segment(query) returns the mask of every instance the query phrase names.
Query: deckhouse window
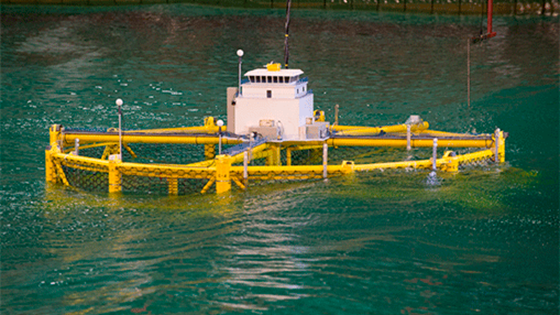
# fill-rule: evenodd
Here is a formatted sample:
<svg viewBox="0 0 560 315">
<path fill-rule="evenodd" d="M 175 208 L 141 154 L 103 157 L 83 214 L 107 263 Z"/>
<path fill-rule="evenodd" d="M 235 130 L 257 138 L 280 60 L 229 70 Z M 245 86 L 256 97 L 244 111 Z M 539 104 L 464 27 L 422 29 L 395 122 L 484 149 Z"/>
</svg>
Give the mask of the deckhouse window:
<svg viewBox="0 0 560 315">
<path fill-rule="evenodd" d="M 278 77 L 274 76 L 273 78 L 273 82 L 276 83 L 278 83 Z"/>
<path fill-rule="evenodd" d="M 272 83 L 272 77 L 268 76 L 267 78 L 267 82 L 270 83 Z"/>
<path fill-rule="evenodd" d="M 255 82 L 255 77 L 254 76 L 250 76 L 249 78 L 251 82 Z"/>
<path fill-rule="evenodd" d="M 290 77 L 286 76 L 287 77 L 284 77 L 285 82 L 288 83 L 290 82 Z"/>
<path fill-rule="evenodd" d="M 256 77 L 256 83 L 260 83 L 261 79 L 260 81 L 260 76 L 256 76 L 255 79 Z"/>
<path fill-rule="evenodd" d="M 279 83 L 284 83 L 284 79 L 283 81 L 284 77 L 279 77 Z"/>
<path fill-rule="evenodd" d="M 267 98 L 271 98 L 272 96 L 272 91 L 271 90 L 267 90 Z"/>
</svg>

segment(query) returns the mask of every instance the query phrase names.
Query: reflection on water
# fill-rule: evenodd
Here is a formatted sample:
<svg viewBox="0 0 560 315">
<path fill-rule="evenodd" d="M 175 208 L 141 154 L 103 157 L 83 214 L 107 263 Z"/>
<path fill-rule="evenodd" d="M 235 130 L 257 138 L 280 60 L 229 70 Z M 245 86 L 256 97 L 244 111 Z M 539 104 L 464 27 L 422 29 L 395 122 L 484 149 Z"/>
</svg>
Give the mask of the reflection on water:
<svg viewBox="0 0 560 315">
<path fill-rule="evenodd" d="M 45 187 L 43 162 L 49 124 L 58 123 L 74 127 L 116 127 L 115 97 L 124 98 L 124 128 L 152 128 L 199 125 L 208 114 L 225 120 L 225 88 L 237 83 L 237 49 L 244 48 L 244 70 L 282 59 L 284 11 L 203 8 L 184 5 L 136 7 L 1 7 L 2 88 L 0 126 L 2 134 L 1 243 L 1 314 L 145 314 L 286 313 L 405 314 L 554 313 L 558 308 L 558 123 L 559 25 L 557 17 L 496 17 L 497 38 L 471 48 L 472 104 L 466 105 L 466 37 L 478 33 L 479 17 L 432 16 L 367 12 L 295 11 L 292 26 L 291 64 L 309 74 L 317 105 L 332 119 L 334 104 L 341 104 L 341 123 L 383 125 L 403 122 L 411 114 L 419 114 L 436 129 L 460 132 L 489 132 L 498 127 L 511 133 L 506 146 L 506 165 L 481 164 L 466 167 L 456 174 L 437 173 L 433 185 L 429 171 L 405 170 L 366 173 L 309 182 L 261 183 L 226 195 L 162 196 L 92 194 L 60 187 Z M 425 152 L 379 149 L 379 156 L 361 155 L 363 161 L 413 159 L 423 157 Z"/>
</svg>

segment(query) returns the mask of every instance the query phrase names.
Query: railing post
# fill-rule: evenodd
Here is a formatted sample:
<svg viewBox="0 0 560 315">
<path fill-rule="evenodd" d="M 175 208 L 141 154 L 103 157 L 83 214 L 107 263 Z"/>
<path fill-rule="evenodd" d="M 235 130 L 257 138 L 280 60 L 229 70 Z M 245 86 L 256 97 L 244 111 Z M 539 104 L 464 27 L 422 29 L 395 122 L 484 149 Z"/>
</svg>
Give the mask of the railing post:
<svg viewBox="0 0 560 315">
<path fill-rule="evenodd" d="M 243 175 L 244 185 L 247 186 L 248 184 L 248 152 L 246 151 L 244 152 L 243 167 Z"/>
<path fill-rule="evenodd" d="M 495 144 L 494 151 L 494 162 L 497 163 L 501 163 L 505 162 L 505 143 L 503 135 L 503 133 L 499 128 L 495 130 L 494 136 L 494 140 Z"/>
<path fill-rule="evenodd" d="M 411 125 L 409 124 L 407 124 L 407 132 L 406 136 L 407 142 L 407 151 L 410 151 L 411 149 Z"/>
<path fill-rule="evenodd" d="M 433 158 L 432 169 L 435 171 L 437 168 L 437 152 L 438 140 L 439 139 L 435 138 L 433 140 Z"/>
<path fill-rule="evenodd" d="M 500 144 L 498 149 L 499 155 L 499 159 L 500 163 L 504 163 L 505 161 L 505 138 L 504 133 L 505 132 L 501 131 L 499 133 L 499 140 Z"/>
<path fill-rule="evenodd" d="M 75 148 L 73 152 L 74 155 L 78 156 L 79 154 L 79 142 L 80 142 L 78 138 L 76 138 L 75 141 Z"/>
<path fill-rule="evenodd" d="M 224 155 L 218 155 L 216 161 L 216 194 L 220 194 L 231 190 L 231 179 L 230 175 L 231 161 L 231 157 Z"/>
<path fill-rule="evenodd" d="M 328 159 L 328 145 L 329 144 L 325 143 L 323 145 L 323 178 L 326 179 L 327 179 L 328 171 L 327 173 Z"/>
<path fill-rule="evenodd" d="M 114 154 L 109 157 L 109 193 L 118 193 L 122 191 L 122 175 L 118 169 L 117 170 L 117 166 L 122 162 L 119 158 L 119 154 Z"/>
</svg>

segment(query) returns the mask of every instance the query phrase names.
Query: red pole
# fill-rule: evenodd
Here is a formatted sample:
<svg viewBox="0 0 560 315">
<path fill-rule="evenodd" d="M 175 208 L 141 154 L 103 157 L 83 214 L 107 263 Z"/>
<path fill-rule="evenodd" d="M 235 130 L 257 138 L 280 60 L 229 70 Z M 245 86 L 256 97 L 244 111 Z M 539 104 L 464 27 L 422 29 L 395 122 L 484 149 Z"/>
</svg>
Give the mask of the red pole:
<svg viewBox="0 0 560 315">
<path fill-rule="evenodd" d="M 492 25 L 493 7 L 493 2 L 492 0 L 488 0 L 487 3 L 487 32 L 488 34 L 492 33 Z"/>
<path fill-rule="evenodd" d="M 487 31 L 486 38 L 490 38 L 496 36 L 496 33 L 492 31 L 492 27 L 493 9 L 493 0 L 487 0 L 488 5 L 487 6 Z"/>
</svg>

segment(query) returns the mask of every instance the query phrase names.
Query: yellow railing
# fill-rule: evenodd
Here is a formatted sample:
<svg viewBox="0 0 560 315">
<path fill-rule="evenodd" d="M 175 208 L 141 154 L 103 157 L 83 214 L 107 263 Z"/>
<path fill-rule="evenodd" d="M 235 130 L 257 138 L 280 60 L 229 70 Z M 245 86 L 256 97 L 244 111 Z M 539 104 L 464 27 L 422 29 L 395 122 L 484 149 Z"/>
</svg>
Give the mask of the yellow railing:
<svg viewBox="0 0 560 315">
<path fill-rule="evenodd" d="M 367 147 L 391 146 L 396 147 L 433 147 L 434 139 L 410 139 L 398 138 L 392 139 L 351 137 L 348 131 L 354 131 L 361 136 L 367 131 L 390 130 L 398 132 L 406 131 L 406 125 L 382 127 L 354 127 L 336 126 L 337 130 L 346 132 L 345 137 L 335 137 L 322 141 L 304 142 L 266 143 L 255 146 L 235 155 L 216 155 L 214 146 L 219 140 L 213 126 L 207 124 L 204 130 L 208 135 L 190 135 L 178 132 L 183 129 L 163 129 L 123 133 L 123 147 L 133 143 L 196 144 L 204 144 L 205 161 L 181 165 L 123 162 L 118 153 L 118 134 L 75 133 L 67 132 L 57 124 L 50 127 L 50 147 L 45 151 L 46 173 L 47 182 L 73 186 L 88 187 L 87 181 L 92 181 L 103 190 L 113 193 L 121 193 L 129 180 L 136 178 L 152 178 L 167 185 L 167 191 L 171 196 L 179 193 L 179 188 L 184 180 L 200 181 L 199 193 L 204 193 L 214 187 L 217 193 L 228 192 L 232 187 L 232 182 L 241 189 L 245 189 L 251 180 L 295 180 L 316 179 L 372 170 L 404 168 L 428 169 L 434 167 L 433 158 L 423 160 L 382 163 L 356 164 L 352 161 L 344 161 L 339 165 L 329 165 L 323 154 L 323 165 L 292 165 L 292 154 L 297 151 L 306 150 L 328 154 L 328 149 L 350 146 Z M 440 132 L 428 131 L 426 123 L 414 130 L 416 135 L 429 133 L 443 138 L 437 141 L 438 147 L 467 147 L 482 148 L 482 150 L 457 156 L 449 151 L 435 161 L 435 167 L 440 170 L 455 173 L 460 165 L 481 160 L 493 160 L 501 163 L 505 161 L 505 135 L 500 130 L 493 135 L 475 136 Z M 78 138 L 83 150 L 87 148 L 106 147 L 103 156 L 99 158 L 81 156 L 63 145 L 72 143 Z M 232 144 L 241 143 L 239 139 L 223 138 L 223 144 Z M 249 165 L 250 160 L 264 160 L 265 166 Z M 281 152 L 285 152 L 286 160 L 283 166 L 280 158 Z M 135 156 L 131 149 L 127 148 L 131 156 Z M 82 185 L 77 185 L 76 180 L 82 181 Z M 162 135 L 155 135 L 158 131 Z"/>
</svg>

